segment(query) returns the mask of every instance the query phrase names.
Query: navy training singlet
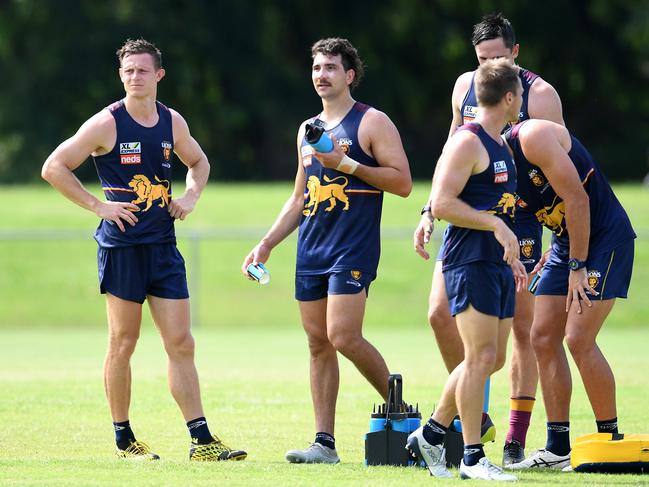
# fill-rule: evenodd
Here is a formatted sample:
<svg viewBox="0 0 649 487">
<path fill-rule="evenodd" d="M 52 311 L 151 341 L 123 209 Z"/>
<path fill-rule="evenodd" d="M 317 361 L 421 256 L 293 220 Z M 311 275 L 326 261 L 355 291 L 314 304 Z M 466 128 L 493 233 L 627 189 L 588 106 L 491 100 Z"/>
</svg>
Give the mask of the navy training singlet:
<svg viewBox="0 0 649 487">
<path fill-rule="evenodd" d="M 523 90 L 522 97 L 522 103 L 519 115 L 519 122 L 529 119 L 530 117 L 528 110 L 528 101 L 530 89 L 532 85 L 540 76 L 524 68 L 519 68 L 519 77 L 521 80 Z M 473 122 L 478 113 L 479 108 L 475 92 L 474 71 L 470 86 L 460 107 L 460 112 L 463 119 L 463 124 Z M 508 123 L 503 130 L 503 131 L 510 127 Z"/>
<path fill-rule="evenodd" d="M 470 176 L 464 188 L 458 197 L 474 209 L 491 213 L 503 219 L 511 229 L 515 212 L 516 190 L 516 170 L 511 156 L 506 146 L 500 144 L 489 136 L 478 123 L 470 123 L 459 128 L 457 132 L 467 130 L 478 136 L 489 155 L 489 164 L 483 172 Z M 457 226 L 450 224 L 444 235 L 442 260 L 443 270 L 456 266 L 478 261 L 484 261 L 507 265 L 503 258 L 504 250 L 491 231 L 477 230 Z"/>
<path fill-rule="evenodd" d="M 347 270 L 376 274 L 380 253 L 380 225 L 383 196 L 383 191 L 354 176 L 325 167 L 313 156 L 311 165 L 306 168 L 305 204 L 299 227 L 296 269 L 296 275 L 318 275 Z M 324 133 L 323 137 L 334 134 L 343 151 L 352 159 L 367 166 L 377 167 L 378 163 L 361 148 L 358 138 L 358 128 L 363 117 L 370 107 L 357 101 L 340 123 Z M 301 147 L 308 145 L 303 138 Z"/>
<path fill-rule="evenodd" d="M 589 246 L 589 256 L 614 249 L 620 244 L 636 237 L 625 210 L 617 199 L 604 175 L 590 154 L 577 138 L 571 135 L 571 148 L 568 154 L 576 169 L 589 199 L 591 224 Z M 542 170 L 528 161 L 523 153 L 518 135 L 522 123 L 515 126 L 505 134 L 505 138 L 513 153 L 519 176 L 517 193 L 519 197 L 517 205 L 526 209 L 536 215 L 538 221 L 553 232 L 553 242 L 557 244 L 563 252 L 569 252 L 569 238 L 565 221 L 565 203 L 554 191 Z"/>
<path fill-rule="evenodd" d="M 171 196 L 171 184 L 173 144 L 172 122 L 170 110 L 160 102 L 156 102 L 159 119 L 154 127 L 144 127 L 134 120 L 127 111 L 123 99 L 107 107 L 115 120 L 117 137 L 115 145 L 109 153 L 99 156 L 93 157 L 102 188 L 108 201 L 133 202 L 141 209 L 134 213 L 139 220 L 133 227 L 124 221 L 125 232 L 121 231 L 114 222 L 105 220 L 101 221 L 95 233 L 95 239 L 101 247 L 107 248 L 158 243 L 175 243 L 174 222 L 167 209 Z"/>
</svg>

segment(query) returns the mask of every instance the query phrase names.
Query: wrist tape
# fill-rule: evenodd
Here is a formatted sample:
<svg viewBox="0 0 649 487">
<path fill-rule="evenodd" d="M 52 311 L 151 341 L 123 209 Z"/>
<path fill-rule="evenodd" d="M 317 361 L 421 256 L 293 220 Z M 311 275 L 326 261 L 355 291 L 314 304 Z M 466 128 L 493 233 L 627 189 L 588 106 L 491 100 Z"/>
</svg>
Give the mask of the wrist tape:
<svg viewBox="0 0 649 487">
<path fill-rule="evenodd" d="M 359 163 L 349 157 L 350 156 L 345 155 L 341 160 L 336 169 L 341 172 L 348 174 L 353 174 L 359 165 Z"/>
</svg>

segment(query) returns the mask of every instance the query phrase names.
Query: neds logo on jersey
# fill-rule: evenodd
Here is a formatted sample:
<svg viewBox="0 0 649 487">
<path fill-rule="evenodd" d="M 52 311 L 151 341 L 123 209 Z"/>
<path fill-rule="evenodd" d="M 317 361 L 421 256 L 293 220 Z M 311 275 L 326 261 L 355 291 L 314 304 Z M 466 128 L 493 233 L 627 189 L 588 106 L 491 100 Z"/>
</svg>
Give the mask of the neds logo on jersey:
<svg viewBox="0 0 649 487">
<path fill-rule="evenodd" d="M 503 160 L 493 162 L 494 176 L 494 183 L 503 183 L 508 181 L 508 171 L 506 162 Z"/>
<path fill-rule="evenodd" d="M 120 144 L 120 164 L 141 164 L 141 142 L 125 142 Z"/>
</svg>

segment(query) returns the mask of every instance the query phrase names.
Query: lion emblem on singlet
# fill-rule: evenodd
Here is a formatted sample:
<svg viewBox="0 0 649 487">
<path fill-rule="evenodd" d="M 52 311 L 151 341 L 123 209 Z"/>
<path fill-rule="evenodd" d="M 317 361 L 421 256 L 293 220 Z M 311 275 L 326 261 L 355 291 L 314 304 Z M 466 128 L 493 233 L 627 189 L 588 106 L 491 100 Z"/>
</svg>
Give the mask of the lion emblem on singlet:
<svg viewBox="0 0 649 487">
<path fill-rule="evenodd" d="M 557 204 L 547 207 L 541 209 L 535 213 L 538 221 L 548 228 L 558 236 L 561 236 L 565 230 L 564 222 L 565 214 L 565 203 L 562 201 Z"/>
<path fill-rule="evenodd" d="M 146 203 L 145 207 L 142 211 L 146 212 L 150 209 L 154 201 L 161 200 L 158 206 L 162 208 L 169 203 L 170 198 L 169 194 L 170 182 L 167 180 L 161 180 L 155 175 L 155 180 L 162 184 L 152 184 L 148 177 L 144 175 L 139 174 L 134 176 L 128 184 L 131 187 L 138 197 L 130 202 L 134 204 Z"/>
<path fill-rule="evenodd" d="M 515 212 L 516 200 L 516 196 L 511 193 L 503 193 L 497 204 L 487 213 L 496 214 L 508 215 L 513 217 Z"/>
<path fill-rule="evenodd" d="M 344 203 L 343 211 L 349 210 L 349 200 L 345 192 L 345 188 L 348 184 L 348 180 L 345 176 L 340 176 L 330 179 L 325 174 L 324 179 L 327 184 L 325 185 L 321 183 L 317 176 L 313 175 L 307 179 L 307 202 L 303 211 L 304 216 L 310 216 L 315 214 L 320 204 L 328 200 L 329 206 L 324 210 L 328 212 L 332 211 L 338 202 Z M 342 180 L 342 183 L 333 183 L 337 180 Z"/>
</svg>

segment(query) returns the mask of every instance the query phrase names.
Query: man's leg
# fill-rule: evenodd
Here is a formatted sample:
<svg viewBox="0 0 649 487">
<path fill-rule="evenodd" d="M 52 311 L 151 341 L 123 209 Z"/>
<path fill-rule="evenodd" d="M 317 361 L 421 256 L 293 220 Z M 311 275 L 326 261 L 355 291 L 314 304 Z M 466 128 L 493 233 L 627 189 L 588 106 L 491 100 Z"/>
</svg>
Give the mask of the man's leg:
<svg viewBox="0 0 649 487">
<path fill-rule="evenodd" d="M 433 274 L 429 299 L 428 319 L 435 335 L 439 350 L 441 354 L 448 372 L 451 373 L 464 358 L 464 351 L 462 341 L 459 334 L 455 320 L 451 315 L 442 270 L 442 261 L 436 261 Z"/>
<path fill-rule="evenodd" d="M 195 343 L 191 331 L 191 324 L 189 299 L 169 299 L 148 295 L 147 299 L 152 316 L 161 336 L 168 358 L 168 381 L 172 395 L 177 403 L 186 422 L 192 439 L 192 445 L 189 459 L 205 461 L 230 460 L 242 460 L 246 458 L 246 452 L 239 450 L 233 450 L 227 447 L 216 437 L 211 434 L 202 407 L 199 382 L 194 360 Z"/>
<path fill-rule="evenodd" d="M 571 373 L 563 345 L 567 315 L 565 311 L 565 296 L 558 296 L 542 295 L 536 297 L 533 326 L 531 332 L 531 338 L 538 365 L 539 376 L 542 389 L 547 418 L 551 422 L 562 422 L 569 421 L 569 414 L 572 385 Z"/>
<path fill-rule="evenodd" d="M 108 347 L 104 365 L 104 385 L 112 417 L 114 422 L 123 422 L 129 420 L 129 411 L 131 392 L 131 378 L 130 359 L 135 349 L 136 344 L 139 337 L 142 305 L 136 302 L 121 299 L 111 294 L 106 294 L 106 298 L 108 325 Z"/>
<path fill-rule="evenodd" d="M 535 298 L 534 318 L 531 333 L 531 339 L 536 358 L 547 418 L 547 438 L 546 447 L 521 462 L 508 465 L 510 469 L 543 468 L 561 469 L 570 463 L 569 416 L 572 387 L 571 373 L 563 344 L 566 327 L 565 296 L 541 295 Z"/>
<path fill-rule="evenodd" d="M 334 430 L 335 426 L 335 413 L 339 382 L 339 371 L 337 354 L 327 335 L 327 297 L 310 301 L 299 301 L 299 307 L 303 326 L 307 335 L 310 357 L 310 385 L 315 418 L 316 434 L 314 443 L 305 450 L 291 450 L 286 453 L 286 459 L 291 463 L 336 463 L 340 461 L 335 448 Z"/>
<path fill-rule="evenodd" d="M 436 261 L 431 286 L 431 290 L 429 298 L 428 319 L 435 335 L 439 351 L 450 374 L 464 358 L 464 350 L 455 319 L 451 314 L 442 270 L 442 261 Z M 485 390 L 484 413 L 482 417 L 482 442 L 494 441 L 496 432 L 495 427 L 488 415 L 489 381 L 486 382 Z M 459 418 L 455 421 L 459 424 Z"/>
<path fill-rule="evenodd" d="M 464 346 L 465 353 L 464 370 L 458 377 L 456 392 L 456 401 L 463 425 L 462 431 L 465 445 L 480 444 L 480 430 L 485 381 L 495 368 L 497 362 L 499 334 L 499 321 L 497 317 L 484 314 L 469 306 L 466 310 L 456 316 L 458 327 Z M 506 327 L 511 326 L 511 320 L 502 320 Z"/>
<path fill-rule="evenodd" d="M 481 424 L 482 400 L 485 382 L 490 375 L 504 365 L 506 354 L 506 346 L 512 322 L 511 318 L 503 319 L 477 311 L 472 305 L 455 316 L 465 349 L 464 369 L 457 380 L 456 399 L 463 427 L 464 454 L 460 467 L 460 477 L 464 479 L 480 479 L 514 481 L 516 477 L 506 474 L 486 458 L 481 441 Z"/>
<path fill-rule="evenodd" d="M 534 312 L 534 295 L 524 288 L 516 294 L 516 306 L 512 329 L 512 358 L 509 372 L 511 399 L 509 427 L 505 443 L 503 459 L 503 465 L 521 462 L 524 458 L 524 449 L 532 411 L 535 401 L 538 378 L 538 373 L 535 355 L 531 344 L 530 335 Z"/>
<path fill-rule="evenodd" d="M 333 347 L 351 361 L 362 374 L 387 402 L 388 396 L 388 383 L 389 371 L 383 358 L 375 347 L 362 336 L 362 328 L 366 299 L 366 293 L 362 291 L 356 294 L 345 294 L 329 295 L 327 310 L 327 335 Z"/>
<path fill-rule="evenodd" d="M 609 364 L 596 343 L 596 338 L 604 321 L 614 306 L 615 298 L 602 301 L 592 301 L 592 308 L 581 303 L 582 313 L 578 314 L 575 309 L 576 303 L 570 310 L 566 327 L 566 343 L 578 368 L 592 407 L 597 422 L 617 422 L 615 378 Z"/>
<path fill-rule="evenodd" d="M 303 326 L 307 335 L 310 357 L 310 379 L 311 393 L 314 410 L 316 431 L 328 433 L 333 436 L 335 427 L 335 413 L 337 397 L 339 386 L 339 375 L 338 360 L 335 348 L 329 341 L 327 334 L 326 314 L 327 310 L 327 297 L 314 301 L 300 301 L 299 305 Z"/>
<path fill-rule="evenodd" d="M 147 299 L 152 316 L 160 334 L 168 357 L 168 379 L 170 390 L 186 422 L 204 415 L 201 400 L 198 376 L 194 361 L 195 344 L 190 329 L 190 312 L 189 299 L 167 299 L 149 295 Z"/>
<path fill-rule="evenodd" d="M 109 334 L 108 341 L 108 347 L 104 365 L 104 380 L 105 390 L 111 412 L 115 431 L 117 448 L 116 453 L 118 457 L 156 460 L 160 457 L 151 451 L 147 445 L 136 440 L 129 421 L 129 410 L 131 394 L 131 376 L 130 359 L 134 351 L 139 336 L 141 319 L 141 303 L 121 299 L 107 292 L 106 301 Z"/>
</svg>

